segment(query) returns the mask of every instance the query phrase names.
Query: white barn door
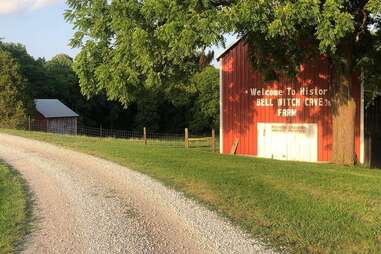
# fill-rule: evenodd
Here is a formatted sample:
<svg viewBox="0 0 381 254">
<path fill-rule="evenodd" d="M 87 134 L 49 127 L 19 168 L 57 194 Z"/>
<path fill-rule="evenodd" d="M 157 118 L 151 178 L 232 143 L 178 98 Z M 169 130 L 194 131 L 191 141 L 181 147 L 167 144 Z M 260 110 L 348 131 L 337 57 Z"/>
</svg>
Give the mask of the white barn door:
<svg viewBox="0 0 381 254">
<path fill-rule="evenodd" d="M 313 162 L 317 162 L 318 141 L 317 128 L 317 124 L 294 124 L 272 123 L 258 123 L 257 126 L 258 157 L 271 158 L 281 160 L 306 161 Z"/>
</svg>

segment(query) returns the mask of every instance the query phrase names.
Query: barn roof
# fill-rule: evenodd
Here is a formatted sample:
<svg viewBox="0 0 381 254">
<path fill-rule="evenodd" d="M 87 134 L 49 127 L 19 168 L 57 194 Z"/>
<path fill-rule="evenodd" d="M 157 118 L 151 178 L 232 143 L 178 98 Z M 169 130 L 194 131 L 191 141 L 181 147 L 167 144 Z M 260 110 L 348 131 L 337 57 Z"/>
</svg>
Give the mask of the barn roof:
<svg viewBox="0 0 381 254">
<path fill-rule="evenodd" d="M 218 55 L 216 59 L 217 59 L 218 62 L 224 55 L 238 44 L 243 38 L 241 37 L 239 38 L 235 41 L 221 53 Z"/>
<path fill-rule="evenodd" d="M 52 118 L 71 117 L 78 117 L 79 115 L 73 111 L 57 99 L 35 99 L 34 102 L 35 102 L 36 110 L 46 118 Z"/>
</svg>

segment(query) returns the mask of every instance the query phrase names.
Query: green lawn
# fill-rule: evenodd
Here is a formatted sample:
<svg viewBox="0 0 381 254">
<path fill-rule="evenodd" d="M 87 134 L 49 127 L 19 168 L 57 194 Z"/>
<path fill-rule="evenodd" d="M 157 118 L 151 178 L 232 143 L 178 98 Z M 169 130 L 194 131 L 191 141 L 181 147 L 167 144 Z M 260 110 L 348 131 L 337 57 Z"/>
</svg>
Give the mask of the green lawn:
<svg viewBox="0 0 381 254">
<path fill-rule="evenodd" d="M 26 231 L 27 213 L 27 193 L 20 177 L 4 163 L 0 161 L 0 253 L 12 253 L 16 252 L 16 245 L 21 239 Z"/>
<path fill-rule="evenodd" d="M 133 143 L 122 140 L 63 136 L 39 133 L 30 133 L 18 131 L 6 131 L 16 134 L 65 146 L 110 160 L 147 174 L 193 197 L 232 220 L 256 237 L 261 239 L 274 247 L 281 247 L 292 253 L 381 253 L 381 171 L 355 167 L 348 167 L 325 164 L 313 164 L 228 156 L 214 154 L 205 149 L 190 149 Z"/>
</svg>

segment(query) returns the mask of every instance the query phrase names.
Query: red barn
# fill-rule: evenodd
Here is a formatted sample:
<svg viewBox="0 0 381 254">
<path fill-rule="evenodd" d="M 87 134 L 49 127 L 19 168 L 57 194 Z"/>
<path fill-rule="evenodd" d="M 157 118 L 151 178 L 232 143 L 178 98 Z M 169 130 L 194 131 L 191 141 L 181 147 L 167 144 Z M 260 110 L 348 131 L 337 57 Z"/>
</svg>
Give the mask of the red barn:
<svg viewBox="0 0 381 254">
<path fill-rule="evenodd" d="M 220 135 L 221 153 L 227 154 L 233 151 L 237 154 L 279 159 L 318 162 L 327 162 L 331 161 L 333 133 L 331 101 L 332 89 L 332 74 L 328 64 L 323 58 L 301 64 L 300 73 L 293 79 L 286 76 L 278 78 L 278 81 L 268 82 L 263 81 L 260 73 L 251 67 L 247 43 L 240 39 L 219 56 L 220 67 L 220 100 L 221 114 Z M 364 160 L 363 93 L 362 85 L 359 78 L 353 78 L 353 87 L 352 92 L 357 105 L 355 136 L 355 151 L 358 159 L 362 164 Z"/>
</svg>

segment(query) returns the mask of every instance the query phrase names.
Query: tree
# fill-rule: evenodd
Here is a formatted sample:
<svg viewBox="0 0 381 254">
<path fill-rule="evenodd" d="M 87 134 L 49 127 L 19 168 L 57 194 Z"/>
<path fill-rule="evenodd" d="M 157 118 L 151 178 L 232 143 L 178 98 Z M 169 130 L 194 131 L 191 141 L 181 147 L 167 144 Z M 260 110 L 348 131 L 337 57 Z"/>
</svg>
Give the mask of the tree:
<svg viewBox="0 0 381 254">
<path fill-rule="evenodd" d="M 186 4 L 179 4 L 169 0 L 161 1 L 127 1 L 123 0 L 109 1 L 103 0 L 97 1 L 67 0 L 69 8 L 65 14 L 65 19 L 73 24 L 78 29 L 71 41 L 72 47 L 81 47 L 81 51 L 76 58 L 74 68 L 80 79 L 81 87 L 85 95 L 91 95 L 106 91 L 109 99 L 117 100 L 126 105 L 136 100 L 144 87 L 164 90 L 174 84 L 189 84 L 189 80 L 198 67 L 198 63 L 196 59 L 207 45 L 213 44 L 222 37 L 218 27 L 218 23 L 213 20 L 216 10 L 210 7 L 208 13 L 202 12 L 204 7 L 194 1 L 180 1 Z M 199 10 L 203 15 L 197 15 Z M 209 30 L 209 33 L 205 33 L 205 29 Z M 202 38 L 197 34 L 203 34 Z M 183 29 L 184 25 L 188 29 Z"/>
<path fill-rule="evenodd" d="M 80 90 L 78 78 L 73 70 L 73 62 L 72 58 L 67 55 L 63 54 L 58 54 L 44 64 L 45 75 L 47 76 L 47 85 L 46 83 L 47 90 L 44 98 L 56 98 L 61 100 L 75 110 L 79 110 L 82 109 L 85 99 L 81 93 Z"/>
<path fill-rule="evenodd" d="M 123 108 L 120 104 L 116 103 L 108 102 L 104 92 L 91 98 L 87 98 L 81 94 L 81 90 L 79 85 L 79 81 L 77 76 L 73 69 L 73 59 L 69 56 L 65 54 L 58 54 L 50 60 L 45 62 L 44 65 L 45 74 L 47 78 L 46 89 L 44 98 L 57 98 L 74 110 L 80 114 L 80 121 L 82 125 L 97 127 L 101 125 L 105 128 L 127 128 L 132 126 L 133 117 L 129 116 L 130 111 Z"/>
<path fill-rule="evenodd" d="M 191 108 L 192 118 L 190 125 L 191 128 L 198 131 L 210 131 L 211 128 L 218 129 L 219 127 L 219 71 L 212 66 L 207 66 L 201 71 L 195 74 L 192 79 L 192 83 L 194 87 L 195 94 L 193 95 L 195 99 L 193 107 Z"/>
<path fill-rule="evenodd" d="M 28 53 L 26 49 L 22 44 L 0 42 L 0 50 L 3 50 L 9 53 L 12 58 L 18 63 L 20 70 L 21 74 L 25 79 L 26 92 L 28 93 L 31 98 L 44 98 L 48 97 L 50 90 L 48 86 L 48 78 L 44 69 L 45 59 L 41 58 L 36 60 L 31 56 Z"/>
<path fill-rule="evenodd" d="M 360 71 L 365 69 L 366 87 L 378 89 L 378 84 L 374 84 L 375 76 L 381 75 L 372 71 L 371 64 L 380 64 L 380 41 L 381 37 L 380 26 L 381 2 L 377 0 L 364 1 L 358 0 L 334 0 L 318 1 L 314 0 L 286 1 L 261 1 L 243 0 L 232 6 L 230 14 L 234 20 L 231 25 L 234 30 L 239 32 L 248 41 L 251 52 L 253 65 L 265 73 L 272 73 L 281 71 L 293 74 L 297 72 L 300 65 L 305 59 L 322 54 L 327 56 L 336 76 L 333 99 L 333 162 L 345 164 L 354 164 L 354 140 L 356 104 L 350 92 L 353 85 L 352 81 L 354 76 L 359 76 Z"/>
<path fill-rule="evenodd" d="M 381 50 L 381 2 L 377 0 L 244 0 L 147 0 L 143 1 L 133 0 L 67 0 L 69 8 L 65 15 L 66 20 L 74 24 L 77 30 L 71 42 L 73 47 L 81 47 L 81 51 L 75 62 L 75 68 L 80 78 L 82 89 L 87 95 L 105 90 L 111 99 L 115 99 L 127 104 L 136 97 L 135 91 L 144 86 L 164 88 L 175 85 L 187 84 L 195 72 L 194 57 L 207 47 L 214 44 L 223 43 L 223 34 L 228 33 L 235 33 L 245 38 L 249 44 L 253 66 L 267 75 L 282 72 L 294 75 L 303 61 L 313 56 L 323 54 L 327 56 L 337 77 L 336 92 L 333 99 L 334 127 L 333 162 L 349 164 L 353 163 L 354 147 L 354 118 L 356 106 L 349 92 L 352 85 L 352 77 L 362 69 L 374 64 L 379 65 Z M 373 82 L 380 75 L 369 68 L 364 72 L 367 87 L 378 88 Z"/>
<path fill-rule="evenodd" d="M 21 74 L 19 66 L 16 62 L 6 51 L 0 50 L 0 126 L 7 128 L 24 128 L 26 123 L 27 117 L 28 106 L 30 106 L 30 101 L 28 101 L 28 98 L 25 93 L 25 83 Z"/>
</svg>

